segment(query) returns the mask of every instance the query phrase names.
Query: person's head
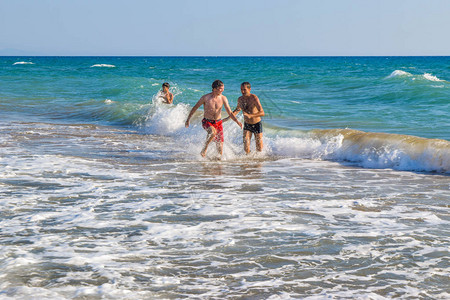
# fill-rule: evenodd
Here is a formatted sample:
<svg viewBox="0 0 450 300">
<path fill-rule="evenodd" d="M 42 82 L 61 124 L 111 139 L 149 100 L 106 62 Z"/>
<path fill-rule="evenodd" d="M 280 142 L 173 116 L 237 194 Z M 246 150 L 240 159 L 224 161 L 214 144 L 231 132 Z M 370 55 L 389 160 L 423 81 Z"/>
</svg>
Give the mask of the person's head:
<svg viewBox="0 0 450 300">
<path fill-rule="evenodd" d="M 212 89 L 217 91 L 222 90 L 223 92 L 224 84 L 221 80 L 220 80 L 215 80 L 212 84 Z"/>
<path fill-rule="evenodd" d="M 162 84 L 162 87 L 163 91 L 168 91 L 170 87 L 170 84 L 167 82 L 166 82 Z"/>
<path fill-rule="evenodd" d="M 243 82 L 241 85 L 241 93 L 244 95 L 249 95 L 250 93 L 251 88 L 251 84 L 248 82 Z"/>
</svg>

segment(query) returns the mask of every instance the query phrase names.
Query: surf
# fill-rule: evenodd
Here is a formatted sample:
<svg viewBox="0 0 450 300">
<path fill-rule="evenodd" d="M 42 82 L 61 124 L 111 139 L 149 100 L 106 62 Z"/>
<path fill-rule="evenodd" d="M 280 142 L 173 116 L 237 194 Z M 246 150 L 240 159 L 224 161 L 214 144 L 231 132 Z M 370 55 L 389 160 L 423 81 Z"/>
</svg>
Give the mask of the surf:
<svg viewBox="0 0 450 300">
<path fill-rule="evenodd" d="M 391 79 L 398 78 L 402 79 L 407 78 L 413 81 L 417 80 L 420 81 L 442 82 L 446 82 L 446 81 L 439 78 L 435 75 L 426 72 L 422 74 L 414 74 L 401 70 L 394 70 L 390 75 L 385 78 L 387 79 Z"/>
<path fill-rule="evenodd" d="M 117 66 L 110 64 L 95 64 L 90 67 L 92 68 L 96 67 L 103 68 L 114 68 Z"/>
<path fill-rule="evenodd" d="M 299 157 L 311 159 L 340 161 L 345 162 L 350 162 L 365 168 L 391 169 L 407 171 L 450 173 L 450 142 L 439 139 L 430 139 L 407 135 L 384 133 L 366 132 L 350 129 L 316 129 L 305 133 L 303 137 L 277 137 L 272 141 L 273 153 L 290 157 Z"/>
<path fill-rule="evenodd" d="M 15 65 L 31 65 L 35 64 L 33 62 L 19 61 L 12 64 Z"/>
</svg>

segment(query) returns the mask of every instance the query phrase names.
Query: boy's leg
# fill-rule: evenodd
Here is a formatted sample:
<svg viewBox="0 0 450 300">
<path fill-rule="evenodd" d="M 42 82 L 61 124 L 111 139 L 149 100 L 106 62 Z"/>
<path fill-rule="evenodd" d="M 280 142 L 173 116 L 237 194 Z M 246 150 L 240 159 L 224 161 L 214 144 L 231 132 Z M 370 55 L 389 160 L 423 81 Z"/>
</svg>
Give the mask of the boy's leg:
<svg viewBox="0 0 450 300">
<path fill-rule="evenodd" d="M 201 152 L 201 156 L 204 157 L 206 156 L 206 153 L 208 146 L 210 143 L 215 137 L 217 133 L 216 129 L 212 127 L 209 127 L 205 130 L 207 131 L 207 135 L 205 143 L 203 148 Z"/>
<path fill-rule="evenodd" d="M 250 131 L 246 130 L 244 130 L 243 133 L 243 138 L 244 150 L 248 155 L 250 152 L 250 147 L 251 137 L 252 133 Z"/>
<path fill-rule="evenodd" d="M 256 150 L 259 152 L 261 152 L 263 148 L 263 133 L 255 133 Z"/>
<path fill-rule="evenodd" d="M 221 157 L 223 154 L 223 142 L 221 141 L 216 141 L 216 144 L 217 150 Z"/>
</svg>

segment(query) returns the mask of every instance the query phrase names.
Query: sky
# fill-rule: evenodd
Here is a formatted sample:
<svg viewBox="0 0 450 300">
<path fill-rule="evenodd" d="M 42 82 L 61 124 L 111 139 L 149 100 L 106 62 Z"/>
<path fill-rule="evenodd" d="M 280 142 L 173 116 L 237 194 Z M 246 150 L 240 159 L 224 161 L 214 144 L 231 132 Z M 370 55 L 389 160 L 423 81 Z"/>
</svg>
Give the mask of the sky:
<svg viewBox="0 0 450 300">
<path fill-rule="evenodd" d="M 450 0 L 227 0 L 223 1 L 191 0 L 0 0 L 0 55 L 45 55 L 70 56 L 74 55 L 137 56 L 375 56 L 450 55 Z"/>
</svg>

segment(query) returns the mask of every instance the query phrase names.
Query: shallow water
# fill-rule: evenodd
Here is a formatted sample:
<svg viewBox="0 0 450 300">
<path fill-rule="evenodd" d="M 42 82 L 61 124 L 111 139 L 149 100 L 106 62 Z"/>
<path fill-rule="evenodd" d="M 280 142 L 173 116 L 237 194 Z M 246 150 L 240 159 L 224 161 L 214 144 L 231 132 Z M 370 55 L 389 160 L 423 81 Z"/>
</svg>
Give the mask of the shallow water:
<svg viewBox="0 0 450 300">
<path fill-rule="evenodd" d="M 128 130 L 96 125 L 9 122 L 2 124 L 0 196 L 1 206 L 0 230 L 1 251 L 0 298 L 95 299 L 176 299 L 183 298 L 220 299 L 227 298 L 282 299 L 365 298 L 369 299 L 400 298 L 444 299 L 449 297 L 448 282 L 449 230 L 449 177 L 445 175 L 398 171 L 387 169 L 363 169 L 351 163 L 280 157 L 246 159 L 238 157 L 221 161 L 200 160 L 177 150 L 170 151 L 171 138 L 144 134 Z"/>
</svg>

